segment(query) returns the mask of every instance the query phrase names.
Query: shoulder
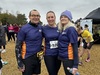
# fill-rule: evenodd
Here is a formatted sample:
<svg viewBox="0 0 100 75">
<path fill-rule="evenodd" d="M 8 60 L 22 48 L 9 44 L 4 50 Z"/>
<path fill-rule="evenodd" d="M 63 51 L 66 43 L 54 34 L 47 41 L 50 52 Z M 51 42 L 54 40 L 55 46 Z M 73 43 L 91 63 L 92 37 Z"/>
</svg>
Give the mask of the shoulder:
<svg viewBox="0 0 100 75">
<path fill-rule="evenodd" d="M 4 27 L 2 26 L 0 26 L 0 29 L 3 30 L 4 30 Z"/>
<path fill-rule="evenodd" d="M 73 26 L 69 27 L 69 29 L 75 30 L 75 27 L 71 27 Z"/>
<path fill-rule="evenodd" d="M 24 30 L 24 31 L 31 27 L 28 23 L 24 25 L 23 25 L 20 30 Z"/>
<path fill-rule="evenodd" d="M 19 32 L 27 32 L 27 30 L 29 30 L 31 26 L 27 23 L 28 24 L 23 25 L 20 29 Z"/>
<path fill-rule="evenodd" d="M 48 27 L 48 25 L 46 25 L 41 27 L 44 29 L 47 29 Z"/>
<path fill-rule="evenodd" d="M 4 28 L 4 26 L 1 26 L 1 28 Z"/>
<path fill-rule="evenodd" d="M 86 34 L 86 33 L 89 34 L 91 33 L 87 30 L 84 30 L 83 33 Z"/>
<path fill-rule="evenodd" d="M 75 27 L 69 27 L 68 29 L 67 27 L 68 31 L 72 32 L 75 31 L 76 33 L 76 31 Z"/>
<path fill-rule="evenodd" d="M 22 26 L 23 29 L 29 27 L 30 25 L 28 23 Z"/>
<path fill-rule="evenodd" d="M 76 27 L 69 27 L 68 30 L 65 31 L 69 34 L 67 35 L 77 35 L 78 37 L 78 34 L 75 28 Z"/>
</svg>

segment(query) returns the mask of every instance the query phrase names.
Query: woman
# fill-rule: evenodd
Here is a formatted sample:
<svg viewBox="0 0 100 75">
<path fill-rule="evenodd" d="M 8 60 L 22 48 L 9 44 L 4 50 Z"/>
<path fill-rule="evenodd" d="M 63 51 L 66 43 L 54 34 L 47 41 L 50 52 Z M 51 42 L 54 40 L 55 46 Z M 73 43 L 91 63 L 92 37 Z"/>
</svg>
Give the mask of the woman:
<svg viewBox="0 0 100 75">
<path fill-rule="evenodd" d="M 1 70 L 4 62 L 1 58 L 1 53 L 5 51 L 3 50 L 2 49 L 2 45 L 5 50 L 6 41 L 5 36 L 5 31 L 3 25 L 2 27 L 2 22 L 0 20 L 0 75 L 1 75 Z"/>
<path fill-rule="evenodd" d="M 62 12 L 60 18 L 60 24 L 59 22 L 58 27 L 60 31 L 60 35 L 58 40 L 59 42 L 58 41 L 59 53 L 58 58 L 62 61 L 64 69 L 66 75 L 73 75 L 74 74 L 75 75 L 78 69 L 78 48 L 77 43 L 78 39 L 77 41 L 78 36 L 75 25 L 72 23 L 72 16 L 70 11 L 66 10 L 67 11 Z M 68 67 L 73 69 L 72 73 L 70 73 L 67 69 Z"/>
<path fill-rule="evenodd" d="M 6 52 L 5 48 L 6 50 L 6 43 L 5 30 L 3 26 L 2 27 L 2 22 L 0 22 L 0 51 L 2 51 L 2 53 Z M 2 49 L 3 46 L 3 51 Z"/>
<path fill-rule="evenodd" d="M 88 53 L 86 60 L 84 61 L 89 62 L 90 62 L 90 50 L 93 44 L 94 39 L 93 38 L 91 33 L 85 28 L 84 30 L 80 27 L 78 30 L 78 34 L 82 34 L 81 35 L 84 41 L 83 44 L 84 42 L 83 47 L 83 49 L 79 56 L 80 57 L 82 57 L 85 51 L 86 49 L 87 51 L 87 55 Z M 81 61 L 80 63 L 82 63 Z"/>
<path fill-rule="evenodd" d="M 13 24 L 10 24 L 8 27 L 9 37 L 8 42 L 9 42 L 11 38 L 12 40 L 12 37 L 15 42 L 14 30 L 14 28 Z"/>
<path fill-rule="evenodd" d="M 56 17 L 54 12 L 53 11 L 49 11 L 48 13 L 47 11 L 46 17 L 48 24 L 47 25 L 43 27 L 43 34 L 45 41 L 45 43 L 46 47 L 45 45 L 46 51 L 45 49 L 45 54 L 44 58 L 45 64 L 47 68 L 49 75 L 58 75 L 58 71 L 60 67 L 61 63 L 61 61 L 57 59 L 58 57 L 58 40 L 59 32 L 55 22 Z"/>
</svg>

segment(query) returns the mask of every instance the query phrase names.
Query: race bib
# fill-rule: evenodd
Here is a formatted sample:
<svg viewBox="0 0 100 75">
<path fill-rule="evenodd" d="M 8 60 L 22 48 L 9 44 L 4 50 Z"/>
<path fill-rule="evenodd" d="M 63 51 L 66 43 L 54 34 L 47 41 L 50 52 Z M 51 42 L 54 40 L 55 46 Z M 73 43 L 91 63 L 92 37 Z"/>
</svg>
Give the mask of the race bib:
<svg viewBox="0 0 100 75">
<path fill-rule="evenodd" d="M 57 40 L 55 41 L 50 41 L 50 49 L 54 48 L 58 48 L 58 41 Z"/>
</svg>

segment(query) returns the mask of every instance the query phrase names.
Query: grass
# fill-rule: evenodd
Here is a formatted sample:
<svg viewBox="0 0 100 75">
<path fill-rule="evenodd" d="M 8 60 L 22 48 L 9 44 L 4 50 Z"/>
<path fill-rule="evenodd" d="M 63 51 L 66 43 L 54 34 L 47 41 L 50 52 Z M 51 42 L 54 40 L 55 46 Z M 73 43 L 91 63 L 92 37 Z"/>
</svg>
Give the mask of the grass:
<svg viewBox="0 0 100 75">
<path fill-rule="evenodd" d="M 83 59 L 83 65 L 81 66 L 79 66 L 79 70 L 78 70 L 80 73 L 80 75 L 99 75 L 100 73 L 100 45 L 93 45 L 91 52 L 91 61 L 87 63 L 86 61 L 85 63 L 86 53 L 84 54 Z M 8 61 L 8 64 L 3 67 L 2 71 L 2 75 L 21 75 L 21 73 L 17 68 L 17 64 L 15 54 L 15 48 L 14 50 L 15 46 L 15 44 L 12 40 L 10 43 L 7 43 L 6 48 L 7 52 L 2 54 L 2 58 L 4 61 Z M 42 61 L 42 66 L 41 75 L 48 75 L 45 65 L 43 59 Z M 65 75 L 63 69 L 63 67 L 61 67 L 59 71 L 59 75 Z"/>
</svg>

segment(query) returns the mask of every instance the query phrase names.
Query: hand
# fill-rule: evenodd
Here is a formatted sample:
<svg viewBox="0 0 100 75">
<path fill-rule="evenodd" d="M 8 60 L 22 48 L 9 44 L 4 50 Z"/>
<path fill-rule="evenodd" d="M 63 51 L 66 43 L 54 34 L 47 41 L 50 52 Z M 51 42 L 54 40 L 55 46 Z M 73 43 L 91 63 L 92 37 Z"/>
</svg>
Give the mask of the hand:
<svg viewBox="0 0 100 75">
<path fill-rule="evenodd" d="M 24 72 L 25 68 L 25 66 L 21 67 L 19 67 L 19 71 Z"/>
<path fill-rule="evenodd" d="M 83 43 L 81 43 L 80 46 L 81 48 L 83 45 Z"/>
<path fill-rule="evenodd" d="M 73 72 L 72 70 L 73 75 L 76 75 L 76 72 L 79 70 L 77 68 L 73 68 Z"/>
<path fill-rule="evenodd" d="M 90 43 L 87 43 L 87 47 L 89 47 Z"/>
</svg>

